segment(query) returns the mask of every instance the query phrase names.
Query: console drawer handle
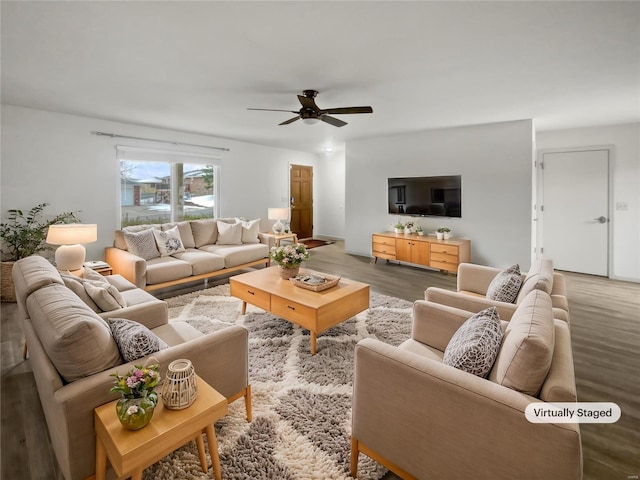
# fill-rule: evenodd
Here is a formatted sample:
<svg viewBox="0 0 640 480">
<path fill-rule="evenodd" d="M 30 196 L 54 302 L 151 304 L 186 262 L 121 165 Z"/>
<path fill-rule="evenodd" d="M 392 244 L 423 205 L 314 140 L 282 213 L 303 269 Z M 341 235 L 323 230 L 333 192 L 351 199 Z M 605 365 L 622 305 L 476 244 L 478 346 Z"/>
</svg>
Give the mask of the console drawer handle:
<svg viewBox="0 0 640 480">
<path fill-rule="evenodd" d="M 294 307 L 290 305 L 286 305 L 288 309 L 294 310 L 295 312 L 295 307 Z"/>
<path fill-rule="evenodd" d="M 247 293 L 249 293 L 250 295 L 254 295 L 256 294 L 252 291 L 249 291 L 248 289 Z"/>
</svg>

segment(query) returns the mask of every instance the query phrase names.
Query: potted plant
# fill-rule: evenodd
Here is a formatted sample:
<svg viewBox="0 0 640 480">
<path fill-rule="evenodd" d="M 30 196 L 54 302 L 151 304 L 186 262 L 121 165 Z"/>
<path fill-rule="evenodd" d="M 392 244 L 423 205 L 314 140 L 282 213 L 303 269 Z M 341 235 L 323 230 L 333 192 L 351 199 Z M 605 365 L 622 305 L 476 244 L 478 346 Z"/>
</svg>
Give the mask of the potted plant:
<svg viewBox="0 0 640 480">
<path fill-rule="evenodd" d="M 424 231 L 421 225 L 417 224 L 415 228 L 416 233 L 420 236 L 422 236 L 424 235 Z"/>
<path fill-rule="evenodd" d="M 444 239 L 446 240 L 450 238 L 450 229 L 447 227 L 441 227 L 436 230 L 437 239 L 440 240 Z"/>
<path fill-rule="evenodd" d="M 270 252 L 269 257 L 277 262 L 280 267 L 280 275 L 282 279 L 287 279 L 298 276 L 300 264 L 304 261 L 309 260 L 310 256 L 304 244 L 296 244 L 292 245 L 286 245 L 272 248 Z"/>
<path fill-rule="evenodd" d="M 399 222 L 394 225 L 394 229 L 395 233 L 403 234 L 405 231 L 405 226 L 403 223 Z"/>
<path fill-rule="evenodd" d="M 47 221 L 40 220 L 44 210 L 49 204 L 42 203 L 30 209 L 25 215 L 21 209 L 14 209 L 8 210 L 9 214 L 8 221 L 0 224 L 0 237 L 2 241 L 2 261 L 1 280 L 2 284 L 0 289 L 2 301 L 16 302 L 15 293 L 11 271 L 15 261 L 51 248 L 45 242 L 49 226 L 53 224 L 66 223 L 80 223 L 75 212 L 64 212 Z"/>
</svg>

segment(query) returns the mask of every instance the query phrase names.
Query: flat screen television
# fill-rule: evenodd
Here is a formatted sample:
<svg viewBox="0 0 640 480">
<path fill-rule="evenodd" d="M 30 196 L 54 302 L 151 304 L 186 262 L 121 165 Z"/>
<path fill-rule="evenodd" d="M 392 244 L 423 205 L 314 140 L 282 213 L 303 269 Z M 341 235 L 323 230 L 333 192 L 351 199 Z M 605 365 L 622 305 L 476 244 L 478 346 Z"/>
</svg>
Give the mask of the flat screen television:
<svg viewBox="0 0 640 480">
<path fill-rule="evenodd" d="M 388 178 L 388 214 L 415 216 L 426 216 L 461 217 L 461 199 L 462 181 L 460 175 L 448 176 L 408 177 L 398 178 Z"/>
</svg>

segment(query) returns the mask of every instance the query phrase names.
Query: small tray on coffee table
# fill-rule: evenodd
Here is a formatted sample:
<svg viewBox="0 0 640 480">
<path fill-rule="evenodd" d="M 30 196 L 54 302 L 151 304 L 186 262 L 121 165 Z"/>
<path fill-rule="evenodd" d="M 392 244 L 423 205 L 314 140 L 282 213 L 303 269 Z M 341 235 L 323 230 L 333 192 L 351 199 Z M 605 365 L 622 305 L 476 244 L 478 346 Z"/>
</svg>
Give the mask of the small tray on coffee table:
<svg viewBox="0 0 640 480">
<path fill-rule="evenodd" d="M 304 271 L 295 277 L 289 279 L 294 286 L 317 292 L 331 288 L 339 283 L 341 277 L 312 271 Z"/>
</svg>

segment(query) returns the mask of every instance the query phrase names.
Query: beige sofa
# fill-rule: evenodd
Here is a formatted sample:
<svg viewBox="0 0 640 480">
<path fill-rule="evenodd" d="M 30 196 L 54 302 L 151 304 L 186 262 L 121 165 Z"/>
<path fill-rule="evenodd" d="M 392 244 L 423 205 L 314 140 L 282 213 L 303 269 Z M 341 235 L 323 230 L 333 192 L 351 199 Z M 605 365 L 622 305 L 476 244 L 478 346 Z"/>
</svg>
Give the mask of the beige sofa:
<svg viewBox="0 0 640 480">
<path fill-rule="evenodd" d="M 364 339 L 356 345 L 352 417 L 352 441 L 351 474 L 356 477 L 359 453 L 365 453 L 405 479 L 551 479 L 578 480 L 582 478 L 582 456 L 579 424 L 559 423 L 530 423 L 525 416 L 525 408 L 532 402 L 576 402 L 576 392 L 570 334 L 567 322 L 553 319 L 550 296 L 536 289 L 521 301 L 509 322 L 501 322 L 505 332 L 497 358 L 487 377 L 483 378 L 443 363 L 444 352 L 452 336 L 472 313 L 426 301 L 415 301 L 412 337 L 397 348 L 374 339 Z M 540 356 L 527 357 L 533 350 Z M 522 393 L 532 388 L 535 393 Z"/>
<path fill-rule="evenodd" d="M 108 277 L 111 283 L 123 287 L 122 296 L 132 305 L 110 312 L 96 313 L 65 285 L 58 271 L 44 257 L 32 256 L 16 262 L 13 272 L 19 310 L 24 319 L 24 329 L 32 368 L 54 451 L 62 474 L 66 480 L 84 479 L 95 472 L 95 455 L 94 408 L 118 398 L 117 394 L 108 393 L 114 382 L 113 373 L 125 374 L 136 365 L 144 365 L 149 359 L 149 355 L 127 363 L 123 360 L 109 327 L 101 316 L 134 319 L 147 327 L 170 347 L 151 354 L 158 360 L 163 377 L 169 363 L 175 359 L 188 358 L 193 362 L 196 373 L 231 401 L 244 396 L 247 407 L 247 417 L 251 417 L 250 388 L 248 381 L 248 330 L 239 326 L 233 326 L 205 336 L 186 322 L 168 323 L 166 304 L 118 276 Z"/>
<path fill-rule="evenodd" d="M 455 307 L 475 313 L 494 305 L 498 310 L 503 320 L 509 320 L 515 311 L 519 303 L 534 289 L 539 289 L 551 295 L 555 318 L 569 322 L 569 309 L 565 278 L 561 273 L 554 271 L 552 259 L 540 257 L 535 260 L 526 274 L 522 274 L 522 285 L 514 303 L 510 303 L 493 300 L 486 298 L 487 292 L 492 281 L 502 270 L 494 267 L 465 263 L 459 264 L 457 279 L 457 291 L 455 292 L 436 287 L 429 287 L 425 292 L 425 300 Z"/>
<path fill-rule="evenodd" d="M 150 291 L 184 283 L 205 279 L 234 272 L 248 267 L 269 266 L 269 249 L 275 244 L 274 235 L 269 232 L 273 222 L 258 219 L 256 227 L 250 233 L 246 228 L 240 236 L 221 234 L 219 230 L 219 222 L 228 225 L 238 225 L 242 220 L 235 218 L 221 218 L 186 221 L 182 222 L 128 227 L 115 231 L 113 247 L 107 247 L 105 251 L 105 260 L 113 269 L 114 273 L 120 274 L 138 287 Z M 129 236 L 146 230 L 155 229 L 165 232 L 177 226 L 185 251 L 171 255 L 151 254 L 144 257 L 131 253 Z"/>
</svg>

